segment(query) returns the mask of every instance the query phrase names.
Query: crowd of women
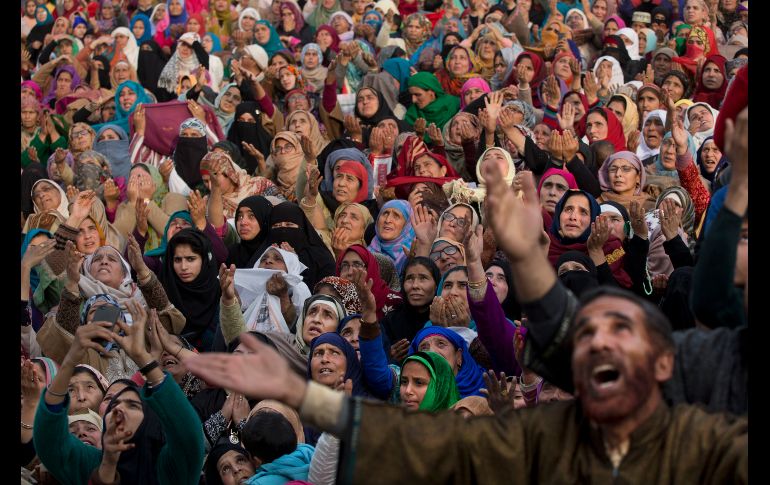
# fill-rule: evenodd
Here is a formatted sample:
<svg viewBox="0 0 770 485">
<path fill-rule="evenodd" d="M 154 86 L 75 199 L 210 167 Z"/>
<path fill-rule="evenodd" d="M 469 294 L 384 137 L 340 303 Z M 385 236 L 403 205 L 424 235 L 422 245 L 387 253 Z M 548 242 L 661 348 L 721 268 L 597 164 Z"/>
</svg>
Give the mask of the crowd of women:
<svg viewBox="0 0 770 485">
<path fill-rule="evenodd" d="M 745 307 L 726 297 L 747 287 L 748 222 L 740 213 L 734 235 L 719 222 L 732 174 L 733 122 L 748 103 L 748 1 L 729 0 L 455 0 L 98 0 L 25 0 L 21 6 L 21 479 L 30 483 L 335 483 L 341 439 L 303 423 L 296 411 L 277 401 L 254 401 L 228 389 L 211 386 L 188 371 L 183 361 L 200 352 L 250 352 L 239 340 L 246 331 L 284 355 L 295 372 L 332 389 L 421 411 L 451 410 L 471 417 L 574 398 L 523 365 L 528 322 L 508 262 L 487 222 L 487 166 L 495 165 L 508 186 L 516 188 L 521 172 L 534 174 L 543 218 L 529 229 L 541 233 L 547 256 L 562 283 L 577 297 L 600 284 L 621 287 L 659 306 L 677 329 L 746 325 Z M 737 414 L 747 413 L 745 386 L 721 400 L 693 392 L 682 400 Z M 698 257 L 705 239 L 732 238 L 720 264 Z M 708 263 L 709 290 L 697 287 Z"/>
</svg>

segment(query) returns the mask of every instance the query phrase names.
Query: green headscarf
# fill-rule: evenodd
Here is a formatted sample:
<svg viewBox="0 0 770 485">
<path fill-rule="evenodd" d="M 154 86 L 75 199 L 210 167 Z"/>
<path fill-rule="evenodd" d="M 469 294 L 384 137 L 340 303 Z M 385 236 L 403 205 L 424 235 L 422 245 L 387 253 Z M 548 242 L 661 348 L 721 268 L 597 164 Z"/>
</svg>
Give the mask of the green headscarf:
<svg viewBox="0 0 770 485">
<path fill-rule="evenodd" d="M 428 125 L 435 123 L 439 129 L 443 129 L 444 125 L 450 121 L 455 114 L 457 114 L 460 108 L 460 100 L 458 97 L 446 94 L 434 74 L 426 72 L 420 72 L 409 78 L 408 87 L 416 87 L 436 93 L 436 99 L 424 108 L 420 109 L 414 103 L 408 108 L 404 119 L 412 126 L 418 118 L 422 117 L 426 120 Z"/>
<path fill-rule="evenodd" d="M 683 56 L 685 52 L 686 48 L 686 44 L 687 38 L 683 38 L 675 37 L 676 47 L 676 51 L 678 55 Z M 692 26 L 688 24 L 681 24 L 675 28 L 675 36 L 677 36 L 680 31 L 684 29 L 692 30 Z"/>
<path fill-rule="evenodd" d="M 324 8 L 322 0 L 318 2 L 318 3 L 316 8 L 311 15 L 307 18 L 307 22 L 315 29 L 324 24 L 329 24 L 330 16 L 335 13 L 342 10 L 341 7 L 340 0 L 336 0 L 333 6 L 330 9 Z"/>
<path fill-rule="evenodd" d="M 132 170 L 138 167 L 140 167 L 149 173 L 156 187 L 151 199 L 161 208 L 164 197 L 168 194 L 168 188 L 164 181 L 162 176 L 157 168 L 151 165 L 144 163 L 138 163 L 133 165 Z M 149 224 L 147 239 L 145 246 L 146 250 L 151 250 L 157 248 L 161 242 L 161 235 L 158 235 L 154 228 Z M 165 238 L 165 231 L 163 236 Z"/>
<path fill-rule="evenodd" d="M 414 361 L 418 362 L 428 369 L 431 378 L 423 399 L 418 409 L 420 410 L 433 412 L 448 409 L 461 399 L 452 369 L 446 359 L 438 353 L 430 352 L 418 352 L 404 359 L 402 369 L 410 361 Z"/>
<path fill-rule="evenodd" d="M 286 49 L 281 41 L 279 34 L 273 25 L 269 22 L 265 20 L 260 20 L 255 23 L 264 25 L 269 28 L 270 32 L 270 38 L 266 44 L 262 44 L 257 41 L 257 44 L 264 48 L 270 58 L 277 52 L 281 50 Z"/>
</svg>

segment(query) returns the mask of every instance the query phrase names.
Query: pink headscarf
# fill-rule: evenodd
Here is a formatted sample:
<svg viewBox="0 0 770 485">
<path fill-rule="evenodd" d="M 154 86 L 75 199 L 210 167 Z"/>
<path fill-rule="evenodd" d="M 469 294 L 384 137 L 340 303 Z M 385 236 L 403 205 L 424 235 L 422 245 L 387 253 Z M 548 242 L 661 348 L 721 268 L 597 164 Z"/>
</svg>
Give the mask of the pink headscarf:
<svg viewBox="0 0 770 485">
<path fill-rule="evenodd" d="M 545 171 L 540 179 L 537 190 L 539 195 L 542 187 L 542 186 L 546 180 L 550 177 L 554 175 L 558 175 L 564 178 L 568 185 L 569 189 L 579 190 L 578 185 L 573 175 L 569 172 L 565 170 L 556 168 L 550 168 Z"/>
<path fill-rule="evenodd" d="M 475 77 L 467 80 L 463 85 L 461 89 L 460 98 L 461 103 L 460 110 L 465 109 L 466 105 L 464 98 L 465 93 L 469 90 L 473 88 L 480 88 L 485 93 L 490 93 L 491 89 L 487 81 L 480 77 Z"/>
<path fill-rule="evenodd" d="M 36 82 L 31 80 L 28 80 L 21 83 L 20 89 L 27 87 L 31 89 L 35 92 L 36 97 L 39 102 L 42 101 L 43 94 L 40 86 Z"/>
<path fill-rule="evenodd" d="M 626 25 L 622 18 L 621 18 L 617 15 L 611 15 L 605 19 L 603 24 L 606 28 L 607 23 L 611 20 L 615 22 L 618 26 L 618 30 L 625 28 L 626 28 Z M 602 33 L 602 38 L 604 38 L 604 36 Z"/>
</svg>

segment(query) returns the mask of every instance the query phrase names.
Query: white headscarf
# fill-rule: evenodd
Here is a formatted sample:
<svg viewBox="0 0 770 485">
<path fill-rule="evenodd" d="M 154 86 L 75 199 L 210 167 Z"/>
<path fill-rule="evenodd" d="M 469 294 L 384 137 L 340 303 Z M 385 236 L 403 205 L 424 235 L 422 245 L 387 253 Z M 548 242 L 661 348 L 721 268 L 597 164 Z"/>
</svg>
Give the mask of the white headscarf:
<svg viewBox="0 0 770 485">
<path fill-rule="evenodd" d="M 126 56 L 131 66 L 134 70 L 138 70 L 138 62 L 139 48 L 133 32 L 125 27 L 118 27 L 112 31 L 111 35 L 113 39 L 118 35 L 124 35 L 128 37 L 128 41 L 126 45 L 123 49 L 123 52 Z"/>
<path fill-rule="evenodd" d="M 176 92 L 177 85 L 180 74 L 194 74 L 200 64 L 194 51 L 187 59 L 183 59 L 179 54 L 179 49 L 177 49 L 166 64 L 161 72 L 158 82 L 158 86 L 170 92 Z M 197 33 L 186 33 L 179 37 L 178 43 L 184 43 L 190 45 L 196 40 L 201 41 Z"/>
<path fill-rule="evenodd" d="M 265 72 L 267 69 L 269 61 L 269 57 L 265 49 L 257 44 L 253 44 L 243 47 L 247 52 L 256 62 L 261 72 L 257 77 L 258 82 L 264 80 Z"/>
<path fill-rule="evenodd" d="M 482 161 L 487 153 L 494 150 L 500 151 L 508 162 L 508 172 L 504 177 L 507 186 L 511 187 L 516 171 L 515 164 L 509 152 L 503 148 L 497 147 L 490 147 L 485 150 L 478 159 L 476 166 L 476 176 L 479 183 L 479 188 L 476 190 L 483 190 L 486 195 L 486 182 L 482 173 Z"/>
<path fill-rule="evenodd" d="M 629 39 L 632 43 L 632 45 L 626 45 L 626 48 L 631 59 L 634 60 L 639 60 L 641 57 L 639 51 L 639 39 L 637 33 L 633 29 L 629 28 L 624 28 L 617 31 L 614 35 L 623 36 Z"/>
<path fill-rule="evenodd" d="M 664 127 L 665 127 L 667 116 L 667 111 L 659 109 L 658 110 L 654 110 L 648 113 L 642 124 L 642 134 L 639 146 L 637 149 L 636 153 L 640 160 L 644 161 L 646 159 L 652 156 L 658 155 L 660 151 L 660 145 L 656 148 L 653 149 L 648 146 L 644 138 L 644 128 L 648 120 L 655 118 L 660 119 Z M 662 135 L 661 137 L 661 143 L 662 145 Z"/>
<path fill-rule="evenodd" d="M 588 19 L 586 15 L 582 10 L 575 8 L 572 9 L 570 9 L 564 17 L 564 23 L 567 24 L 567 20 L 573 13 L 577 13 L 582 18 L 583 22 L 582 30 L 590 29 L 590 25 Z"/>
<path fill-rule="evenodd" d="M 616 85 L 621 87 L 624 83 L 624 77 L 623 73 L 622 68 L 618 60 L 611 56 L 602 56 L 595 62 L 593 70 L 594 75 L 598 78 L 599 67 L 603 61 L 609 61 L 612 65 L 612 71 L 610 83 L 610 87 Z"/>
<path fill-rule="evenodd" d="M 81 268 L 81 276 L 79 282 L 79 286 L 82 294 L 87 298 L 99 294 L 108 294 L 116 299 L 120 304 L 124 312 L 129 312 L 125 302 L 130 299 L 135 301 L 146 307 L 146 302 L 142 294 L 138 289 L 131 277 L 131 268 L 129 264 L 120 253 L 119 250 L 111 246 L 103 246 L 86 257 Z M 117 288 L 113 288 L 107 285 L 93 277 L 90 272 L 92 262 L 97 253 L 104 252 L 105 250 L 112 251 L 117 255 L 123 265 L 124 273 L 122 281 Z M 131 314 L 127 313 L 127 317 Z"/>
<path fill-rule="evenodd" d="M 68 199 L 66 193 L 59 184 L 52 180 L 48 179 L 41 179 L 33 184 L 31 192 L 31 197 L 33 193 L 34 195 L 35 187 L 42 182 L 48 183 L 57 189 L 60 195 L 60 202 L 56 210 L 65 220 L 69 217 L 68 204 Z M 40 208 L 36 205 L 33 198 L 34 213 L 38 213 L 42 212 Z"/>
<path fill-rule="evenodd" d="M 275 247 L 270 247 L 262 254 L 253 269 L 236 269 L 234 277 L 234 283 L 240 297 L 244 320 L 248 331 L 289 333 L 289 329 L 281 311 L 280 298 L 266 292 L 266 281 L 275 274 L 281 274 L 288 284 L 290 297 L 297 314 L 301 313 L 305 300 L 312 295 L 300 275 L 307 267 L 300 262 L 297 254 Z M 287 272 L 259 268 L 259 262 L 271 250 L 279 251 L 287 268 Z"/>
<path fill-rule="evenodd" d="M 258 11 L 254 8 L 249 7 L 243 10 L 240 14 L 238 20 L 238 28 L 241 30 L 245 30 L 242 25 L 242 21 L 245 16 L 253 17 L 256 20 L 254 21 L 261 20 L 261 17 Z"/>
<path fill-rule="evenodd" d="M 689 134 L 690 125 L 689 112 L 694 108 L 700 106 L 706 107 L 712 114 L 714 121 L 711 129 L 701 131 L 691 135 L 695 144 L 695 149 L 698 150 L 705 139 L 713 135 L 719 113 L 719 111 L 710 106 L 708 103 L 703 102 L 699 102 L 691 105 L 685 112 L 683 124 L 685 129 Z"/>
</svg>

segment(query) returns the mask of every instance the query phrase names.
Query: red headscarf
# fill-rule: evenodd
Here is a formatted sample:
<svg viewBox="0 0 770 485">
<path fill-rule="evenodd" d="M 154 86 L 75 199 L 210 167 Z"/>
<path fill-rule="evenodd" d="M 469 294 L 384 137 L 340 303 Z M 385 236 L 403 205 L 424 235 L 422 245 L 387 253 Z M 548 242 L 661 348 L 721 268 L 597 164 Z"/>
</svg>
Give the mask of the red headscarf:
<svg viewBox="0 0 770 485">
<path fill-rule="evenodd" d="M 405 0 L 398 3 L 398 9 L 400 14 L 402 18 L 406 19 L 410 15 L 417 12 L 418 8 L 418 4 L 416 0 L 409 2 Z"/>
<path fill-rule="evenodd" d="M 459 176 L 453 166 L 448 163 L 447 159 L 443 156 L 429 151 L 422 139 L 413 135 L 407 137 L 404 141 L 401 150 L 398 154 L 397 159 L 397 164 L 395 168 L 395 173 L 392 171 L 388 178 L 390 179 L 398 177 L 415 176 L 414 169 L 414 161 L 419 157 L 426 154 L 442 166 L 446 168 L 445 178 L 458 178 Z"/>
<path fill-rule="evenodd" d="M 514 85 L 518 85 L 518 79 L 517 68 L 522 58 L 528 58 L 532 63 L 534 71 L 534 76 L 530 83 L 530 88 L 533 94 L 539 92 L 539 88 L 542 81 L 546 78 L 547 72 L 545 64 L 542 58 L 536 54 L 528 52 L 523 52 L 519 54 L 514 62 L 514 67 L 508 77 L 504 82 L 504 86 Z M 539 97 L 532 94 L 533 106 L 537 108 L 541 108 Z"/>
<path fill-rule="evenodd" d="M 739 69 L 730 85 L 730 89 L 727 92 L 715 124 L 714 133 L 714 140 L 720 150 L 724 152 L 724 135 L 726 120 L 735 121 L 738 115 L 748 104 L 748 65 Z"/>
<path fill-rule="evenodd" d="M 724 79 L 720 87 L 712 90 L 706 87 L 703 83 L 703 72 L 699 77 L 693 97 L 694 102 L 705 102 L 716 109 L 719 109 L 724 98 L 728 83 L 725 65 L 727 61 L 726 58 L 718 54 L 707 57 L 703 67 L 704 71 L 708 63 L 712 63 L 718 67 Z"/>
<path fill-rule="evenodd" d="M 351 175 L 355 177 L 359 180 L 359 189 L 354 202 L 358 203 L 368 199 L 368 176 L 364 167 L 360 163 L 352 161 L 341 160 L 335 167 L 338 173 L 342 173 Z"/>
<path fill-rule="evenodd" d="M 295 20 L 295 28 L 294 32 L 299 33 L 305 25 L 305 21 L 302 13 L 295 2 L 290 1 L 288 2 L 281 2 L 280 7 L 281 10 L 286 9 L 290 10 L 293 12 Z"/>
<path fill-rule="evenodd" d="M 552 62 L 552 66 L 555 66 L 558 61 L 565 57 L 569 57 L 570 58 L 575 59 L 575 57 L 571 51 L 561 51 L 554 57 Z M 569 86 L 570 86 L 572 82 L 574 77 L 571 72 L 569 78 L 563 81 Z"/>
<path fill-rule="evenodd" d="M 613 144 L 616 152 L 621 151 L 626 151 L 627 149 L 626 141 L 622 125 L 613 111 L 605 107 L 600 108 L 606 116 L 608 128 L 608 133 L 605 139 Z"/>
<path fill-rule="evenodd" d="M 544 172 L 540 179 L 537 189 L 538 195 L 540 194 L 543 183 L 550 177 L 554 175 L 558 175 L 564 178 L 568 185 L 569 189 L 579 189 L 578 185 L 573 175 L 569 172 L 565 170 L 556 168 L 550 168 Z"/>
<path fill-rule="evenodd" d="M 375 298 L 377 309 L 377 316 L 378 320 L 382 319 L 387 312 L 402 302 L 402 298 L 400 294 L 392 290 L 382 278 L 380 274 L 380 269 L 377 260 L 367 248 L 359 244 L 354 244 L 342 253 L 337 260 L 336 267 L 336 274 L 339 275 L 343 258 L 348 252 L 353 251 L 361 258 L 366 266 L 367 275 L 367 279 L 372 279 L 373 285 L 371 290 Z"/>
<path fill-rule="evenodd" d="M 322 31 L 326 31 L 331 35 L 332 39 L 332 43 L 329 47 L 334 53 L 339 53 L 341 40 L 335 29 L 333 27 L 324 24 L 319 26 L 316 31 L 314 38 L 314 41 L 317 36 L 318 32 Z"/>
<path fill-rule="evenodd" d="M 185 31 L 187 31 L 187 27 L 190 21 L 190 20 L 194 19 L 198 22 L 199 26 L 198 34 L 202 39 L 206 34 L 206 23 L 203 19 L 201 13 L 193 13 L 190 14 L 186 23 L 185 24 Z"/>
<path fill-rule="evenodd" d="M 693 27 L 688 37 L 695 36 L 699 37 L 704 46 L 702 52 L 700 48 L 687 42 L 685 56 L 675 57 L 671 60 L 678 63 L 687 69 L 693 77 L 697 75 L 697 60 L 702 55 L 707 58 L 711 56 L 719 53 L 714 32 L 707 27 L 703 26 Z"/>
</svg>

